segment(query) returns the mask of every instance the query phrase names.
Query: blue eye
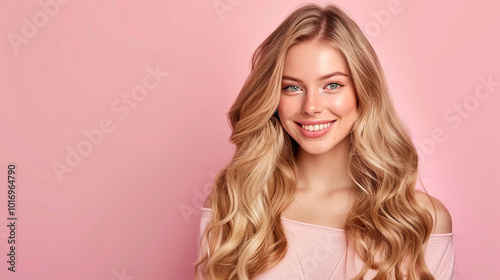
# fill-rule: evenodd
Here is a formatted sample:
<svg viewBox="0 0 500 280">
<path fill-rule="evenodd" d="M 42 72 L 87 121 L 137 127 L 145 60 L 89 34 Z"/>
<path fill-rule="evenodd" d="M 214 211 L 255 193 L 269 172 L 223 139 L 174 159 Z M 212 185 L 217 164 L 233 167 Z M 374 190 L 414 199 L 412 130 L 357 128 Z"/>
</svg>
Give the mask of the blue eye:
<svg viewBox="0 0 500 280">
<path fill-rule="evenodd" d="M 341 86 L 343 86 L 338 83 L 331 83 L 326 86 L 335 85 L 332 87 L 329 88 L 331 89 L 337 89 L 341 87 Z"/>
<path fill-rule="evenodd" d="M 300 90 L 300 87 L 299 87 L 295 85 L 291 85 L 291 86 L 284 87 L 283 90 L 285 90 L 289 88 L 296 88 L 296 90 L 292 90 L 290 91 L 295 91 Z"/>
</svg>

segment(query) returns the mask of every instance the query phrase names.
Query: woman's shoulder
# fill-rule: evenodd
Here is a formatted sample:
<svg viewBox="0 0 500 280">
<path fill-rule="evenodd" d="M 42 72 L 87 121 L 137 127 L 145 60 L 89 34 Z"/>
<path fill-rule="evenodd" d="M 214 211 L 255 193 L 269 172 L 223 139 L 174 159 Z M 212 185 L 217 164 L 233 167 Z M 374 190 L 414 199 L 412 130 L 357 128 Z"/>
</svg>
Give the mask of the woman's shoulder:
<svg viewBox="0 0 500 280">
<path fill-rule="evenodd" d="M 426 193 L 416 189 L 415 194 L 416 198 L 427 211 L 429 211 L 432 217 L 435 224 L 433 229 L 432 234 L 441 234 L 452 233 L 452 219 L 450 214 L 448 210 L 443 203 L 436 198 Z M 212 213 L 210 196 L 208 196 L 203 205 L 202 210 L 210 214 Z"/>
<path fill-rule="evenodd" d="M 432 234 L 441 234 L 452 233 L 452 219 L 450 214 L 448 210 L 442 202 L 428 194 L 419 190 L 416 190 L 415 193 L 416 198 L 430 213 L 432 217 L 434 222 L 434 226 Z"/>
<path fill-rule="evenodd" d="M 202 207 L 205 208 L 211 208 L 211 201 L 210 196 L 209 194 L 206 198 Z"/>
</svg>

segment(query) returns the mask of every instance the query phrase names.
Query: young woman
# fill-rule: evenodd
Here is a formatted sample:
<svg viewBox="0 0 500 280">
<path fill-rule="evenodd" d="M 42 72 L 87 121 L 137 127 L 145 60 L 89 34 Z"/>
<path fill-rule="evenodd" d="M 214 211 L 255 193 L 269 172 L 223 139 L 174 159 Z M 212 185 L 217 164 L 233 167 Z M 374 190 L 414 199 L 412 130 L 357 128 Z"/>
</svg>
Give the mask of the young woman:
<svg viewBox="0 0 500 280">
<path fill-rule="evenodd" d="M 234 156 L 227 166 L 217 174 L 211 193 L 202 209 L 200 228 L 199 258 L 194 269 L 198 279 L 454 279 L 454 252 L 451 219 L 447 209 L 438 200 L 415 188 L 418 175 L 418 155 L 405 126 L 401 122 L 389 97 L 386 83 L 380 63 L 372 47 L 355 22 L 335 5 L 306 4 L 294 11 L 258 48 L 252 57 L 252 69 L 228 115 L 232 130 L 230 140 L 236 147 Z"/>
</svg>

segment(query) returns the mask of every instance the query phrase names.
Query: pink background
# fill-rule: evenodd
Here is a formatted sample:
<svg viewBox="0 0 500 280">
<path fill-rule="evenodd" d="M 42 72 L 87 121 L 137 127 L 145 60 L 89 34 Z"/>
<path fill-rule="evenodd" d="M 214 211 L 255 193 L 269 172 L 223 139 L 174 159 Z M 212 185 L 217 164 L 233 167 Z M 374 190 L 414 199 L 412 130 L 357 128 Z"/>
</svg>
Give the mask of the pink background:
<svg viewBox="0 0 500 280">
<path fill-rule="evenodd" d="M 301 1 L 254 1 L 232 0 L 188 1 L 59 1 L 51 0 L 31 1 L 3 0 L 0 5 L 2 43 L 0 47 L 0 135 L 1 188 L 0 193 L 0 279 L 193 279 L 199 221 L 199 209 L 215 175 L 231 157 L 234 148 L 228 141 L 230 129 L 225 115 L 238 93 L 248 73 L 251 55 L 255 49 Z M 394 103 L 409 127 L 422 158 L 421 172 L 426 189 L 445 204 L 452 213 L 456 244 L 457 279 L 497 279 L 499 264 L 500 132 L 500 71 L 499 4 L 494 1 L 417 1 L 405 0 L 347 1 L 336 2 L 346 8 L 367 35 L 380 57 L 388 79 Z M 16 273 L 7 272 L 7 164 L 17 163 L 16 230 Z M 53 164 L 67 167 L 59 177 Z M 68 151 L 80 152 L 80 160 Z M 155 77 L 149 73 L 156 70 L 162 73 Z M 228 9 L 217 13 L 217 5 Z"/>
</svg>

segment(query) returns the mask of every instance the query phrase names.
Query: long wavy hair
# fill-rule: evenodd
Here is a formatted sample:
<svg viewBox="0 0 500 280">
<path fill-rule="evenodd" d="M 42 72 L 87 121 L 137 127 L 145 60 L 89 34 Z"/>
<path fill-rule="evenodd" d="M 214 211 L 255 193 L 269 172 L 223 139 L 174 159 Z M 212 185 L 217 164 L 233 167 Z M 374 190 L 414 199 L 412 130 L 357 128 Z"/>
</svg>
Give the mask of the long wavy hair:
<svg viewBox="0 0 500 280">
<path fill-rule="evenodd" d="M 280 99 L 283 68 L 286 52 L 292 45 L 311 40 L 319 40 L 339 50 L 342 54 L 353 82 L 357 96 L 358 110 L 350 136 L 350 149 L 348 167 L 349 176 L 360 190 L 347 218 L 345 230 L 347 241 L 366 264 L 354 279 L 362 279 L 369 269 L 377 269 L 376 279 L 434 279 L 425 263 L 424 256 L 425 248 L 433 227 L 432 215 L 416 200 L 415 187 L 418 175 L 418 154 L 405 125 L 398 116 L 389 96 L 388 90 L 379 59 L 367 39 L 354 21 L 336 5 L 328 4 L 322 7 L 308 2 L 296 9 L 258 47 L 252 57 L 251 71 L 228 114 L 232 132 L 230 140 L 236 147 L 234 155 L 229 163 L 215 177 L 211 193 L 207 200 L 214 213 L 203 234 L 207 241 L 208 251 L 204 256 L 200 256 L 195 266 L 196 275 L 208 279 L 250 279 L 276 265 L 286 255 L 287 241 L 281 221 L 281 214 L 292 201 L 295 194 L 298 171 L 296 163 L 298 143 L 285 131 L 275 113 Z"/>
</svg>

